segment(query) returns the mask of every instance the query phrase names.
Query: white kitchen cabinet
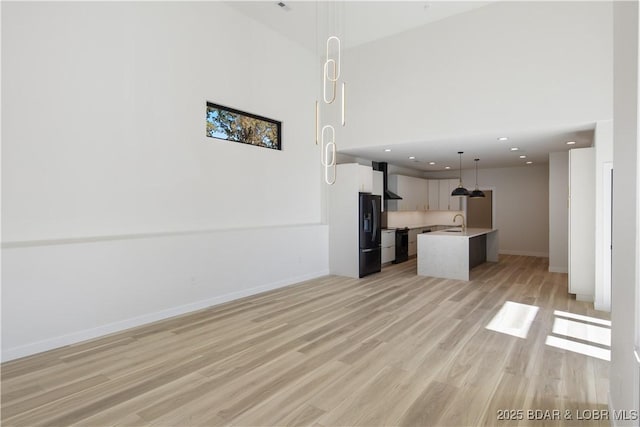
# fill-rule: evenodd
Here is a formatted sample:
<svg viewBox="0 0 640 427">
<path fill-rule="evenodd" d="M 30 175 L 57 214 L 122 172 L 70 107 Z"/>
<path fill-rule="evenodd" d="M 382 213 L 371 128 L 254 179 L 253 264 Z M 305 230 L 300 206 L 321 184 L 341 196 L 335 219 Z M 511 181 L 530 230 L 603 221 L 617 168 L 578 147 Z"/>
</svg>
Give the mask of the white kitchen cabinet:
<svg viewBox="0 0 640 427">
<path fill-rule="evenodd" d="M 406 211 L 424 211 L 428 209 L 428 183 L 426 179 L 401 175 L 389 175 L 388 180 L 389 189 L 395 193 L 402 197 L 402 199 L 389 204 L 389 210 Z"/>
<path fill-rule="evenodd" d="M 406 177 L 407 184 L 411 197 L 410 201 L 408 203 L 408 211 L 426 211 L 428 206 L 428 184 L 427 180 L 419 178 L 413 177 Z"/>
<path fill-rule="evenodd" d="M 389 189 L 402 197 L 402 200 L 394 201 L 389 201 L 389 210 L 394 211 L 424 211 L 428 210 L 451 211 L 458 211 L 464 209 L 463 197 L 452 197 L 451 194 L 459 183 L 459 179 L 424 179 L 415 177 L 400 175 L 389 175 Z"/>
<path fill-rule="evenodd" d="M 417 192 L 416 205 L 416 210 L 423 211 L 428 210 L 429 199 L 428 198 L 428 194 L 429 188 L 427 179 L 414 178 L 415 182 L 415 191 Z"/>
<path fill-rule="evenodd" d="M 382 264 L 387 263 L 395 260 L 395 237 L 396 235 L 395 230 L 383 230 L 381 239 L 382 251 Z"/>
<path fill-rule="evenodd" d="M 461 210 L 462 206 L 461 201 L 462 197 L 457 197 L 451 196 L 451 193 L 458 187 L 459 183 L 459 179 L 443 179 L 439 181 L 439 185 L 438 189 L 439 193 L 438 202 L 438 210 L 456 211 Z"/>
<path fill-rule="evenodd" d="M 414 191 L 410 184 L 407 176 L 399 175 L 388 175 L 388 182 L 389 190 L 399 195 L 403 199 L 391 201 L 388 206 L 389 210 L 402 211 L 410 211 L 412 206 L 414 205 Z"/>
<path fill-rule="evenodd" d="M 439 180 L 429 179 L 431 180 L 427 180 L 428 186 L 428 199 L 427 210 L 439 210 Z"/>
<path fill-rule="evenodd" d="M 449 210 L 453 210 L 457 211 L 462 209 L 462 199 L 465 197 L 452 197 L 451 194 L 459 184 L 459 179 L 449 179 L 449 198 L 450 196 L 449 205 Z"/>
<path fill-rule="evenodd" d="M 373 189 L 373 171 L 371 167 L 361 166 L 363 167 L 358 168 L 358 180 L 359 192 L 372 193 Z"/>
<path fill-rule="evenodd" d="M 445 179 L 439 181 L 439 201 L 438 210 L 450 210 L 449 205 L 451 197 L 450 198 L 451 191 L 449 188 L 449 180 Z"/>
</svg>

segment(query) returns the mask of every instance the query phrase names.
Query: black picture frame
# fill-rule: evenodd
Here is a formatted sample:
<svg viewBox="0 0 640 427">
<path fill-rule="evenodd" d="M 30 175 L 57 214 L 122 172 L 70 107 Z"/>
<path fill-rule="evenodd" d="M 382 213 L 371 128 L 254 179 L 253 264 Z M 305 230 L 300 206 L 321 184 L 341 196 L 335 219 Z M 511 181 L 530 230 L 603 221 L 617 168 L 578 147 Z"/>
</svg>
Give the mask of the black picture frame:
<svg viewBox="0 0 640 427">
<path fill-rule="evenodd" d="M 277 150 L 282 150 L 282 122 L 280 121 L 235 109 L 211 102 L 206 101 L 206 136 L 208 137 L 262 147 Z"/>
</svg>

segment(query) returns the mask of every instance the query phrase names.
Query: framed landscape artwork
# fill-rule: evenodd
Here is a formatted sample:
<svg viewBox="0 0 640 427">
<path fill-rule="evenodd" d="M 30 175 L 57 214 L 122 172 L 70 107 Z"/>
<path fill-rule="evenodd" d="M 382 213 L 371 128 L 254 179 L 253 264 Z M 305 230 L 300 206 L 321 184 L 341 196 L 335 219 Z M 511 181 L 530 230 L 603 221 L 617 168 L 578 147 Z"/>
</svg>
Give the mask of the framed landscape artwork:
<svg viewBox="0 0 640 427">
<path fill-rule="evenodd" d="M 209 137 L 278 150 L 282 150 L 281 133 L 281 122 L 276 120 L 271 119 L 231 108 L 209 102 L 207 102 L 206 125 L 206 135 Z"/>
</svg>

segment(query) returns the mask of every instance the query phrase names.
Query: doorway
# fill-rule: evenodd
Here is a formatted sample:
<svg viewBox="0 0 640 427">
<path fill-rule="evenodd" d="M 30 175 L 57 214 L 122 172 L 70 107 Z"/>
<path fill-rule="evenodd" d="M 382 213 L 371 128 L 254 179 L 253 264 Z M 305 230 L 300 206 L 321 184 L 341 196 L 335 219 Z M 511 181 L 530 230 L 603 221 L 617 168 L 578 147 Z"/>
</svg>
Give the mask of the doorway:
<svg viewBox="0 0 640 427">
<path fill-rule="evenodd" d="M 483 198 L 467 198 L 467 227 L 472 228 L 493 228 L 493 190 L 483 190 L 485 197 Z"/>
</svg>

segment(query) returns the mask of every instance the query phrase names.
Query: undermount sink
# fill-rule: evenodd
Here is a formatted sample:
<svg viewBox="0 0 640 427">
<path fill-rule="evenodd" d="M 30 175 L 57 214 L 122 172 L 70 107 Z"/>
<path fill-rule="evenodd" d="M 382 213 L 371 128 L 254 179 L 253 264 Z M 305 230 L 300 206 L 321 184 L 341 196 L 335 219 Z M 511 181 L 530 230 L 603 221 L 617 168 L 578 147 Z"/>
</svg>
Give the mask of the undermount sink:
<svg viewBox="0 0 640 427">
<path fill-rule="evenodd" d="M 445 230 L 445 232 L 449 232 L 458 233 L 462 232 L 462 230 Z"/>
</svg>

